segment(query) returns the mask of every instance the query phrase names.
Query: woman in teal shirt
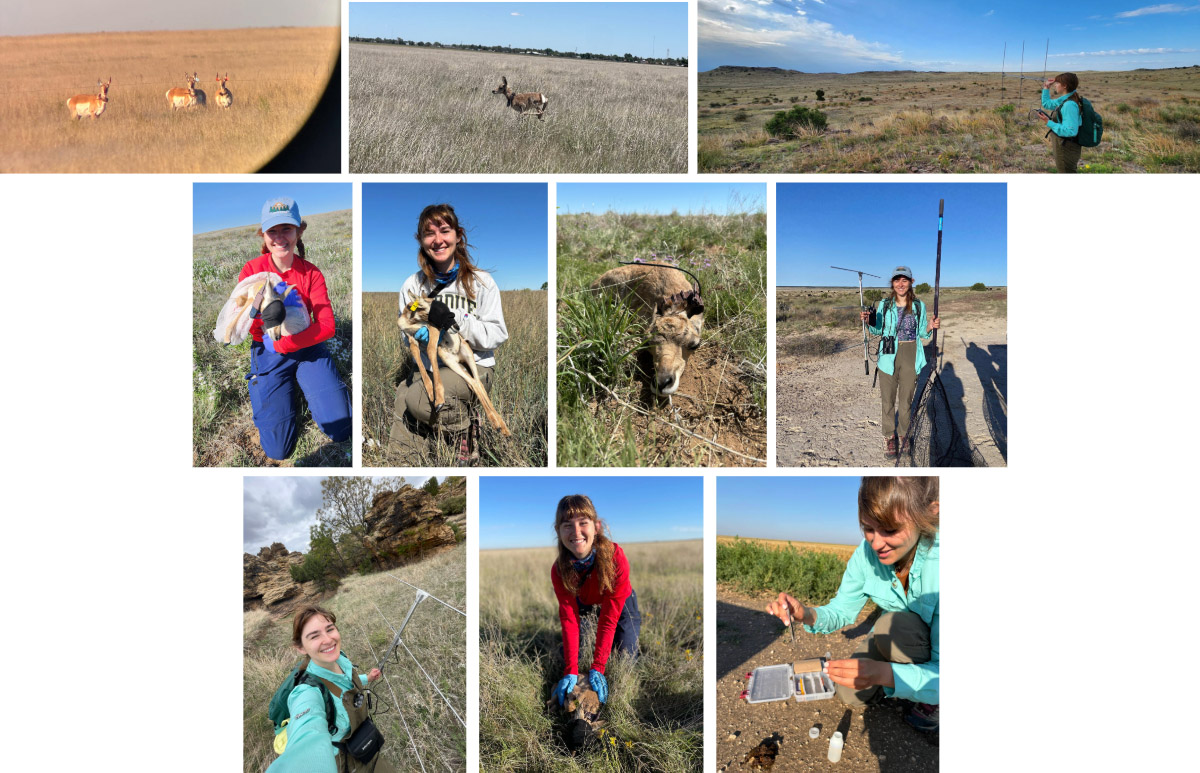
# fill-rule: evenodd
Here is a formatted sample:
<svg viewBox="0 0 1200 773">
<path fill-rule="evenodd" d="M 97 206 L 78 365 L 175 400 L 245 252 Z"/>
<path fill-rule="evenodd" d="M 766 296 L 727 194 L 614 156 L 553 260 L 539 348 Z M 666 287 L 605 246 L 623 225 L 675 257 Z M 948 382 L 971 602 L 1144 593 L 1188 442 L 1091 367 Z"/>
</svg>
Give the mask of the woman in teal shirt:
<svg viewBox="0 0 1200 773">
<path fill-rule="evenodd" d="M 1076 173 L 1082 150 L 1081 146 L 1076 140 L 1082 124 L 1081 99 L 1076 92 L 1080 81 L 1075 73 L 1063 73 L 1045 81 L 1041 99 L 1043 110 L 1048 112 L 1042 112 L 1047 128 L 1052 132 L 1054 157 L 1056 168 L 1059 173 Z"/>
<path fill-rule="evenodd" d="M 827 605 L 809 608 L 784 592 L 766 610 L 790 626 L 790 617 L 803 623 L 805 632 L 823 635 L 852 625 L 869 598 L 883 611 L 872 630 L 849 659 L 828 661 L 827 673 L 837 686 L 838 697 L 849 705 L 865 705 L 889 698 L 907 699 L 915 704 L 905 718 L 919 730 L 934 730 L 938 728 L 939 680 L 939 479 L 935 477 L 863 477 L 858 496 L 859 525 L 865 538 L 848 561 L 837 595 Z"/>
</svg>

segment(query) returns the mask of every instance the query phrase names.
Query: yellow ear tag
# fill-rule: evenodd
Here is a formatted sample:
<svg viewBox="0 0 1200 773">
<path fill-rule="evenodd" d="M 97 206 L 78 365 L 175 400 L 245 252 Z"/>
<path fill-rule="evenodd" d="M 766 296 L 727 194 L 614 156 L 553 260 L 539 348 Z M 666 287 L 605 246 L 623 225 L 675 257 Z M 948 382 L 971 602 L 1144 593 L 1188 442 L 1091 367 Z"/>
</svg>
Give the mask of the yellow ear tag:
<svg viewBox="0 0 1200 773">
<path fill-rule="evenodd" d="M 420 305 L 418 301 L 414 301 L 409 305 L 409 310 L 413 312 L 417 311 Z"/>
<path fill-rule="evenodd" d="M 287 731 L 286 727 L 291 718 L 283 721 L 280 732 L 274 736 L 274 749 L 275 753 L 281 755 L 285 750 L 287 743 Z"/>
</svg>

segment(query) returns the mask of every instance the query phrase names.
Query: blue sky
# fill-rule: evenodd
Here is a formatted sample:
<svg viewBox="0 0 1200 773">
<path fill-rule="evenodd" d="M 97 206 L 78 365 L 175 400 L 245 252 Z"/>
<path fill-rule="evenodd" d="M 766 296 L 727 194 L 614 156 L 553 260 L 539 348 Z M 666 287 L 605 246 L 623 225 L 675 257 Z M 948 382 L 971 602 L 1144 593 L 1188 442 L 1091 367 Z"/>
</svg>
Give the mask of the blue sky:
<svg viewBox="0 0 1200 773">
<path fill-rule="evenodd" d="M 854 476 L 826 477 L 723 477 L 717 476 L 717 535 L 723 535 L 850 545 L 856 545 L 863 539 L 858 527 L 857 494 L 861 478 Z"/>
<path fill-rule="evenodd" d="M 34 0 L 6 0 L 1 35 L 21 35 L 78 32 L 150 30 L 222 29 L 249 27 L 307 26 L 338 26 L 340 16 L 340 0 L 292 0 L 285 6 L 269 3 L 248 3 L 243 0 L 205 0 L 202 4 L 166 3 L 161 0 L 122 0 L 118 2 L 97 2 L 93 0 L 57 0 L 53 3 Z"/>
<path fill-rule="evenodd" d="M 398 291 L 405 279 L 417 270 L 417 242 L 415 238 L 418 216 L 425 206 L 436 203 L 448 203 L 452 205 L 466 231 L 472 257 L 477 266 L 490 272 L 501 290 L 538 289 L 548 281 L 548 196 L 546 183 L 364 183 L 362 196 L 363 218 L 363 290 L 367 292 Z"/>
<path fill-rule="evenodd" d="M 709 213 L 721 214 L 765 211 L 766 183 L 690 183 L 558 183 L 556 197 L 558 214 L 603 213 L 607 211 L 644 214 L 670 214 L 673 210 L 683 214 Z"/>
<path fill-rule="evenodd" d="M 1055 5 L 1033 0 L 1000 0 L 975 3 L 935 0 L 698 0 L 698 62 L 701 72 L 723 65 L 774 66 L 808 72 L 855 72 L 871 70 L 972 71 L 999 72 L 1007 41 L 1006 73 L 1019 71 L 1022 40 L 1025 44 L 1025 73 L 1041 75 L 1049 38 L 1049 72 L 1173 67 L 1200 64 L 1200 4 L 1195 0 L 1173 3 L 1157 3 L 1146 0 L 1099 0 L 1071 5 Z"/>
<path fill-rule="evenodd" d="M 523 547 L 552 547 L 555 543 L 553 526 L 557 503 L 564 495 L 584 494 L 590 497 L 600 517 L 608 524 L 612 538 L 618 543 L 701 539 L 703 535 L 703 504 L 702 477 L 599 477 L 547 476 L 536 477 L 481 477 L 479 482 L 480 500 L 480 548 L 484 550 Z"/>
<path fill-rule="evenodd" d="M 673 58 L 687 57 L 687 2 L 667 3 L 620 2 L 596 3 L 369 3 L 350 2 L 350 36 L 395 38 L 447 44 L 464 43 L 611 54 L 629 53 L 641 57 L 666 57 L 668 47 Z"/>
<path fill-rule="evenodd" d="M 302 218 L 315 213 L 352 209 L 352 188 L 350 183 L 193 183 L 193 234 L 248 225 L 257 225 L 260 221 L 262 205 L 267 199 L 282 196 L 292 197 L 299 204 Z"/>
<path fill-rule="evenodd" d="M 838 266 L 878 275 L 884 279 L 863 278 L 864 287 L 887 287 L 894 267 L 906 264 L 914 271 L 914 282 L 934 284 L 937 248 L 938 200 L 945 199 L 941 282 L 943 286 L 968 286 L 980 281 L 988 285 L 1007 285 L 1006 257 L 1007 229 L 1006 185 L 1002 183 L 778 183 L 776 190 L 776 286 L 858 286 L 857 274 L 829 268 Z"/>
</svg>

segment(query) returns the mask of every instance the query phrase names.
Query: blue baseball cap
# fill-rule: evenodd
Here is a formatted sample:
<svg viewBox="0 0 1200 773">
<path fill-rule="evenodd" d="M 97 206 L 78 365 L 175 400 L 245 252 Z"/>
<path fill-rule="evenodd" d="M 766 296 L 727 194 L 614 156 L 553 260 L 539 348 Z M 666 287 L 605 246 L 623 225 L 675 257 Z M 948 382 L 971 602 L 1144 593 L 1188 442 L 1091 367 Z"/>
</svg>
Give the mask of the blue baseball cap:
<svg viewBox="0 0 1200 773">
<path fill-rule="evenodd" d="M 301 217 L 298 205 L 294 200 L 288 197 L 279 197 L 266 201 L 262 208 L 260 229 L 265 232 L 270 228 L 280 224 L 289 223 L 297 227 L 301 227 Z"/>
<path fill-rule="evenodd" d="M 906 266 L 898 266 L 893 270 L 892 280 L 901 276 L 908 278 L 911 282 L 914 279 L 910 268 Z"/>
</svg>

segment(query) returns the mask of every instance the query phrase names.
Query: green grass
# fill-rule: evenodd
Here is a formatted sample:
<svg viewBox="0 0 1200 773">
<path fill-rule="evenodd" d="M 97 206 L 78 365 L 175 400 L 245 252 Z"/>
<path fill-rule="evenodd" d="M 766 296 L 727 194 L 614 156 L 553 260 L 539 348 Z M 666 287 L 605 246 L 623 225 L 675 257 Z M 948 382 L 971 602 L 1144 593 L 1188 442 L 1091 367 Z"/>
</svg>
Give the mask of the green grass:
<svg viewBox="0 0 1200 773">
<path fill-rule="evenodd" d="M 701 769 L 703 756 L 702 577 L 702 540 L 673 543 L 624 544 L 643 619 L 640 641 L 641 654 L 636 663 L 615 654 L 608 663 L 609 700 L 602 712 L 606 735 L 572 755 L 561 739 L 562 722 L 545 705 L 562 671 L 561 629 L 548 571 L 555 557 L 553 548 L 481 552 L 480 557 L 480 584 L 489 589 L 489 602 L 480 612 L 480 767 L 481 771 L 692 771 Z M 581 668 L 589 663 L 595 639 L 590 633 L 580 640 Z"/>
<path fill-rule="evenodd" d="M 650 459 L 645 449 L 651 445 L 639 439 L 628 417 L 615 410 L 596 410 L 596 402 L 607 399 L 583 374 L 590 374 L 626 401 L 637 404 L 640 385 L 637 374 L 637 354 L 645 339 L 644 323 L 623 305 L 586 291 L 602 273 L 633 259 L 677 265 L 695 274 L 700 279 L 705 306 L 702 345 L 726 351 L 734 362 L 766 366 L 766 217 L 761 211 L 729 215 L 644 215 L 610 213 L 559 216 L 557 237 L 558 315 L 557 369 L 558 401 L 558 464 L 566 466 L 639 466 L 665 462 Z M 765 412 L 766 377 L 753 383 L 753 400 Z M 699 461 L 681 448 L 665 463 L 688 466 Z"/>
<path fill-rule="evenodd" d="M 197 466 L 256 466 L 274 464 L 262 454 L 253 420 L 246 379 L 250 366 L 250 338 L 237 346 L 222 347 L 211 335 L 219 312 L 237 283 L 237 276 L 246 262 L 259 254 L 261 243 L 256 224 L 195 235 L 193 239 L 193 464 Z M 316 265 L 324 274 L 336 322 L 336 335 L 325 343 L 346 386 L 352 386 L 352 305 L 352 213 L 348 210 L 305 216 L 308 226 L 304 239 L 308 260 Z M 305 405 L 299 414 L 300 436 L 292 456 L 279 466 L 350 466 L 349 442 L 334 445 L 313 423 Z"/>
<path fill-rule="evenodd" d="M 514 290 L 500 293 L 510 339 L 498 348 L 490 398 L 513 434 L 506 439 L 481 416 L 480 466 L 543 467 L 548 464 L 548 403 L 546 391 L 548 293 L 540 290 Z M 395 387 L 412 357 L 403 345 L 396 322 L 398 295 L 389 291 L 363 294 L 363 460 L 364 466 L 389 466 L 386 451 L 394 415 Z M 424 466 L 455 466 L 457 451 L 447 442 L 434 447 Z"/>
<path fill-rule="evenodd" d="M 789 545 L 786 549 L 775 549 L 738 539 L 732 543 L 717 543 L 717 581 L 734 587 L 743 593 L 785 592 L 798 600 L 818 605 L 827 603 L 837 592 L 846 566 L 845 562 L 832 553 L 797 549 Z"/>
<path fill-rule="evenodd" d="M 343 651 L 364 673 L 376 665 L 394 635 L 388 624 L 400 625 L 416 597 L 416 591 L 387 575 L 394 575 L 465 611 L 465 543 L 461 545 L 418 563 L 370 575 L 345 577 L 337 594 L 319 603 L 336 615 Z M 383 753 L 399 772 L 421 771 L 401 718 L 401 714 L 427 770 L 466 770 L 466 732 L 402 646 L 395 659 L 383 668 L 386 679 L 375 683 L 376 699 L 387 705 L 376 710 L 373 719 L 386 739 Z M 291 615 L 275 620 L 263 609 L 244 612 L 243 672 L 244 692 L 244 773 L 261 773 L 273 759 L 273 727 L 266 713 L 271 696 L 301 655 L 291 647 Z M 418 606 L 404 632 L 403 641 L 464 721 L 472 721 L 466 712 L 466 618 L 428 598 Z"/>
</svg>

